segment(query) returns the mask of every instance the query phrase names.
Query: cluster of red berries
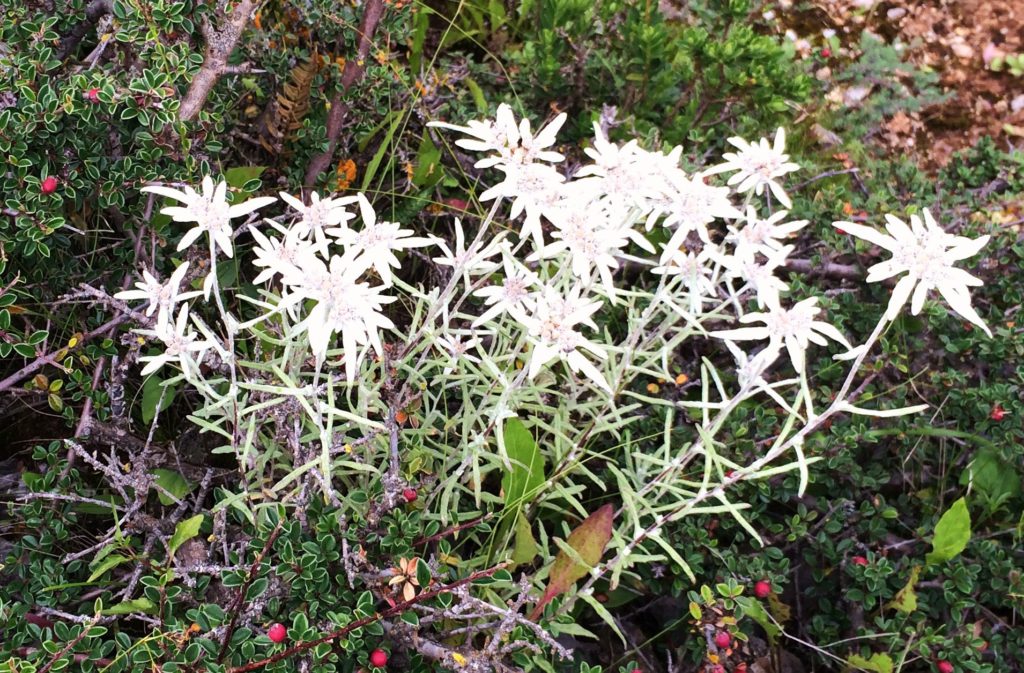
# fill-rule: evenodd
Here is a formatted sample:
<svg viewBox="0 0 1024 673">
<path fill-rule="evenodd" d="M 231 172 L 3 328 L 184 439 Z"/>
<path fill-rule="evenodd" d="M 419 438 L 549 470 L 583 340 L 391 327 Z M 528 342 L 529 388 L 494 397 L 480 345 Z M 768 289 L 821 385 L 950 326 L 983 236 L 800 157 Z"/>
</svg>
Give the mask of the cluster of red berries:
<svg viewBox="0 0 1024 673">
<path fill-rule="evenodd" d="M 283 642 L 286 638 L 287 634 L 287 629 L 282 623 L 274 623 L 267 631 L 268 638 L 273 642 L 278 644 Z M 378 648 L 371 651 L 368 658 L 370 664 L 377 668 L 382 668 L 386 666 L 388 662 L 388 658 L 387 653 L 383 650 Z"/>
</svg>

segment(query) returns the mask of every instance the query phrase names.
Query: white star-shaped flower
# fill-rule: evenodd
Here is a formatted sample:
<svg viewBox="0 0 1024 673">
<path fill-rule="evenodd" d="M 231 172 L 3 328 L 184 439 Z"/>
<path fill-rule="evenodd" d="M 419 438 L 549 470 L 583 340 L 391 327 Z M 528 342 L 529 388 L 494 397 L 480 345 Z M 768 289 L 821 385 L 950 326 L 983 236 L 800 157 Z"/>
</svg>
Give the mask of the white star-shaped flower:
<svg viewBox="0 0 1024 673">
<path fill-rule="evenodd" d="M 403 229 L 399 223 L 383 221 L 378 221 L 374 209 L 363 193 L 357 195 L 363 228 L 358 231 L 345 227 L 330 229 L 327 233 L 337 237 L 348 249 L 362 255 L 366 267 L 373 267 L 387 287 L 393 283 L 392 268 L 400 268 L 401 264 L 394 251 L 397 251 L 431 245 L 435 243 L 434 239 L 412 236 L 413 230 Z"/>
<path fill-rule="evenodd" d="M 489 201 L 499 197 L 511 199 L 510 218 L 515 219 L 525 212 L 524 222 L 519 234 L 520 238 L 531 237 L 538 248 L 544 246 L 541 218 L 554 210 L 563 197 L 562 185 L 565 179 L 557 170 L 547 164 L 531 163 L 508 163 L 497 168 L 506 174 L 502 181 L 483 192 L 480 197 L 480 201 Z"/>
<path fill-rule="evenodd" d="M 937 290 L 955 312 L 982 329 L 991 337 L 990 330 L 971 304 L 969 288 L 983 285 L 983 281 L 963 270 L 952 265 L 978 254 L 991 237 L 987 235 L 972 239 L 947 233 L 938 224 L 926 207 L 922 217 L 911 215 L 911 226 L 894 216 L 886 215 L 888 235 L 867 226 L 850 222 L 833 222 L 834 226 L 891 252 L 892 258 L 869 268 L 868 282 L 877 282 L 902 273 L 908 273 L 896 283 L 886 311 L 886 318 L 891 321 L 897 316 L 902 307 L 911 299 L 911 311 L 915 316 L 920 312 L 929 291 Z"/>
<path fill-rule="evenodd" d="M 463 339 L 464 335 L 458 332 L 454 332 L 448 337 L 438 337 L 435 343 L 437 347 L 449 356 L 449 362 L 443 370 L 444 374 L 449 374 L 458 366 L 461 359 L 470 362 L 479 363 L 480 359 L 469 352 L 481 344 L 479 338 L 470 335 L 469 338 Z"/>
<path fill-rule="evenodd" d="M 702 312 L 704 303 L 715 297 L 717 291 L 714 276 L 714 270 L 710 262 L 714 260 L 714 248 L 710 245 L 706 245 L 698 254 L 680 249 L 675 249 L 669 254 L 662 255 L 662 262 L 651 271 L 656 274 L 670 276 L 680 276 L 687 291 L 689 310 L 696 315 Z"/>
<path fill-rule="evenodd" d="M 501 283 L 484 287 L 474 291 L 473 296 L 481 297 L 489 308 L 474 321 L 472 326 L 477 327 L 505 312 L 524 325 L 529 319 L 529 312 L 532 308 L 532 297 L 534 289 L 540 285 L 539 276 L 521 264 L 511 253 L 506 244 L 503 248 L 503 278 Z"/>
<path fill-rule="evenodd" d="M 158 185 L 144 186 L 141 191 L 153 193 L 182 202 L 185 206 L 173 206 L 162 208 L 161 213 L 168 215 L 176 222 L 193 222 L 197 225 L 185 234 L 177 247 L 178 251 L 186 249 L 204 233 L 209 234 L 211 252 L 215 252 L 218 246 L 230 259 L 233 255 L 231 219 L 246 215 L 277 200 L 273 197 L 258 197 L 231 206 L 226 200 L 227 184 L 222 181 L 215 185 L 212 177 L 208 176 L 203 178 L 201 194 L 188 185 L 181 191 Z"/>
<path fill-rule="evenodd" d="M 748 288 L 754 290 L 758 307 L 778 307 L 781 293 L 789 290 L 789 285 L 775 274 L 776 270 L 784 266 L 793 246 L 789 245 L 777 250 L 770 250 L 759 257 L 752 254 L 743 254 L 738 251 L 733 255 L 721 255 L 716 258 L 727 271 L 726 276 L 728 280 L 738 278 L 744 281 Z"/>
<path fill-rule="evenodd" d="M 741 228 L 729 227 L 730 232 L 726 237 L 726 241 L 733 243 L 735 247 L 735 256 L 740 257 L 753 257 L 758 254 L 769 255 L 786 247 L 782 239 L 789 237 L 807 224 L 809 220 L 799 220 L 781 223 L 787 216 L 789 211 L 783 210 L 777 212 L 764 219 L 758 217 L 756 210 L 753 206 L 747 206 L 745 217 L 746 223 Z"/>
<path fill-rule="evenodd" d="M 447 266 L 462 273 L 464 282 L 469 286 L 471 275 L 479 275 L 493 271 L 497 264 L 489 259 L 499 252 L 499 239 L 494 238 L 485 246 L 475 246 L 471 249 L 467 249 L 465 232 L 460 218 L 455 218 L 455 236 L 454 253 L 444 240 L 437 239 L 436 244 L 442 249 L 443 255 L 431 259 L 440 266 Z"/>
<path fill-rule="evenodd" d="M 773 307 L 767 312 L 758 312 L 746 314 L 739 319 L 741 323 L 764 322 L 764 326 L 739 328 L 731 330 L 712 332 L 712 336 L 730 341 L 757 340 L 769 339 L 768 349 L 785 346 L 796 371 L 803 372 L 805 364 L 805 352 L 811 342 L 822 346 L 827 345 L 827 337 L 843 345 L 848 349 L 853 348 L 846 339 L 833 325 L 814 319 L 822 311 L 817 305 L 818 297 L 810 297 L 787 309 L 780 306 Z"/>
<path fill-rule="evenodd" d="M 393 328 L 395 324 L 382 313 L 383 305 L 395 301 L 395 297 L 382 295 L 383 286 L 372 286 L 357 279 L 367 267 L 357 259 L 355 251 L 349 251 L 343 256 L 334 255 L 327 266 L 317 257 L 307 258 L 304 270 L 306 276 L 295 289 L 296 294 L 318 302 L 306 318 L 297 327 L 297 334 L 307 330 L 311 350 L 319 364 L 325 360 L 333 333 L 340 332 L 347 378 L 351 381 L 355 379 L 364 351 L 360 353 L 360 348 L 370 344 L 379 355 L 383 350 L 378 331 L 385 328 Z"/>
<path fill-rule="evenodd" d="M 671 186 L 647 220 L 647 230 L 651 229 L 658 216 L 665 216 L 661 225 L 675 230 L 670 240 L 666 245 L 666 250 L 676 250 L 682 247 L 691 232 L 696 231 L 703 242 L 710 243 L 711 239 L 707 226 L 717 218 L 728 219 L 742 217 L 741 212 L 734 207 L 729 198 L 729 188 L 707 185 L 700 176 L 691 179 L 682 174 L 672 180 Z"/>
<path fill-rule="evenodd" d="M 317 250 L 324 255 L 328 255 L 328 243 L 325 232 L 329 227 L 343 226 L 356 215 L 347 210 L 345 206 L 357 201 L 357 197 L 329 198 L 321 198 L 319 194 L 315 192 L 311 193 L 309 206 L 305 204 L 299 199 L 280 191 L 279 196 L 302 216 L 292 227 L 301 238 L 312 237 Z"/>
<path fill-rule="evenodd" d="M 266 221 L 281 234 L 281 238 L 266 236 L 254 226 L 249 230 L 257 244 L 252 250 L 256 258 L 253 262 L 254 266 L 263 268 L 253 280 L 254 285 L 269 281 L 276 275 L 281 275 L 284 285 L 295 285 L 300 283 L 303 276 L 302 270 L 306 260 L 316 255 L 318 250 L 312 241 L 304 239 L 296 228 L 287 229 L 271 220 Z"/>
<path fill-rule="evenodd" d="M 151 273 L 147 269 L 142 269 L 143 281 L 135 284 L 136 289 L 125 290 L 114 294 L 115 298 L 123 300 L 145 300 L 149 302 L 144 315 L 151 316 L 157 311 L 157 330 L 168 326 L 176 303 L 200 295 L 200 291 L 179 292 L 190 262 L 186 261 L 177 267 L 168 280 L 162 283 Z"/>
<path fill-rule="evenodd" d="M 789 161 L 789 156 L 785 152 L 785 130 L 780 127 L 776 133 L 773 145 L 765 138 L 761 138 L 758 142 L 750 143 L 739 137 L 731 137 L 726 141 L 737 148 L 739 152 L 728 152 L 723 154 L 724 162 L 704 171 L 704 176 L 733 171 L 738 171 L 728 179 L 728 184 L 735 187 L 738 192 L 754 191 L 757 195 L 763 194 L 766 186 L 787 209 L 792 208 L 791 200 L 776 179 L 800 168 L 798 164 Z"/>
<path fill-rule="evenodd" d="M 147 363 L 141 372 L 141 376 L 147 376 L 159 370 L 163 365 L 177 361 L 188 378 L 196 369 L 191 353 L 202 353 L 210 348 L 211 344 L 206 341 L 196 341 L 197 334 L 189 328 L 189 304 L 183 304 L 178 313 L 177 319 L 173 325 L 169 323 L 155 330 L 139 330 L 140 333 L 156 337 L 164 343 L 164 351 L 157 355 L 140 357 L 138 361 Z"/>
<path fill-rule="evenodd" d="M 537 295 L 534 312 L 526 322 L 530 340 L 534 345 L 529 365 L 528 375 L 532 380 L 544 366 L 553 359 L 562 359 L 572 372 L 581 374 L 607 393 L 612 394 L 611 388 L 600 371 L 583 353 L 587 352 L 599 360 L 606 360 L 608 356 L 604 349 L 586 338 L 575 329 L 577 325 L 585 325 L 593 329 L 598 329 L 591 317 L 601 306 L 601 301 L 591 301 L 582 296 L 582 287 L 576 286 L 565 297 L 552 287 L 546 287 Z"/>
<path fill-rule="evenodd" d="M 524 119 L 517 123 L 510 105 L 500 104 L 494 120 L 470 121 L 465 127 L 442 122 L 429 122 L 428 126 L 450 129 L 471 137 L 455 141 L 457 146 L 476 152 L 493 152 L 497 155 L 486 157 L 475 164 L 476 168 L 485 168 L 514 163 L 532 163 L 536 161 L 559 162 L 564 159 L 563 155 L 548 148 L 554 145 L 557 132 L 568 118 L 564 112 L 536 133 L 532 133 L 529 120 Z"/>
</svg>

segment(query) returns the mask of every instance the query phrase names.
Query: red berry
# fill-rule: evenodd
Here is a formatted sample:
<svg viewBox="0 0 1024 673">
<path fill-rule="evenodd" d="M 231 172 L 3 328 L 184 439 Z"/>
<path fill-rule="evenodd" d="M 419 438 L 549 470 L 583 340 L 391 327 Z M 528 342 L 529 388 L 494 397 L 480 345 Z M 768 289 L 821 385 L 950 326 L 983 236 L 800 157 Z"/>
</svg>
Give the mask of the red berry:
<svg viewBox="0 0 1024 673">
<path fill-rule="evenodd" d="M 867 566 L 869 563 L 865 557 L 861 556 L 855 556 L 852 558 L 852 562 L 857 565 L 863 566 Z"/>
<path fill-rule="evenodd" d="M 280 643 L 284 641 L 286 637 L 286 627 L 279 623 L 274 623 L 269 629 L 267 633 L 269 639 L 275 643 Z"/>
<path fill-rule="evenodd" d="M 760 580 L 754 584 L 754 594 L 758 599 L 763 599 L 769 596 L 772 592 L 772 588 L 770 582 L 766 580 Z"/>
<path fill-rule="evenodd" d="M 723 649 L 727 648 L 731 645 L 732 641 L 732 637 L 728 632 L 724 631 L 719 631 L 715 636 L 714 640 L 715 644 L 718 648 Z"/>
<path fill-rule="evenodd" d="M 1006 414 L 1005 409 L 1000 405 L 996 403 L 991 410 L 990 414 L 990 418 L 994 421 L 998 422 L 1003 420 Z"/>
<path fill-rule="evenodd" d="M 412 488 L 407 488 L 402 492 L 403 497 L 408 503 L 412 503 L 417 499 L 418 495 L 416 490 Z"/>
<path fill-rule="evenodd" d="M 634 668 L 636 669 L 631 669 L 633 670 L 629 673 L 643 673 L 642 669 L 638 668 Z"/>
<path fill-rule="evenodd" d="M 939 673 L 953 673 L 955 669 L 952 663 L 947 660 L 940 660 L 936 662 L 936 667 Z"/>
<path fill-rule="evenodd" d="M 94 88 L 89 89 L 85 94 L 85 98 L 92 103 L 99 103 L 99 88 Z"/>
<path fill-rule="evenodd" d="M 827 48 L 822 48 L 821 52 L 820 52 L 822 57 L 824 58 L 828 58 L 831 56 L 831 52 L 829 48 L 825 47 Z"/>
<path fill-rule="evenodd" d="M 41 190 L 43 194 L 50 194 L 54 193 L 57 189 L 59 184 L 57 178 L 52 176 L 48 176 L 42 181 L 41 186 Z"/>
<path fill-rule="evenodd" d="M 386 666 L 388 659 L 387 655 L 383 650 L 378 648 L 372 651 L 369 656 L 369 660 L 372 666 L 380 668 Z"/>
</svg>

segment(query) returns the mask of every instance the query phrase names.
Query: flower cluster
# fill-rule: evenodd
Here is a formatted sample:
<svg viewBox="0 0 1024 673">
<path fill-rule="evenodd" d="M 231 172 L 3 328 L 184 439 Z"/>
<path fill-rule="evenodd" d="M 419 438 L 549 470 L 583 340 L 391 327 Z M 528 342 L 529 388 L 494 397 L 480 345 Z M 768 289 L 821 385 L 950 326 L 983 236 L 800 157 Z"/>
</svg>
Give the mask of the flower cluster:
<svg viewBox="0 0 1024 673">
<path fill-rule="evenodd" d="M 500 170 L 505 178 L 482 194 L 483 201 L 502 197 L 511 201 L 510 218 L 523 218 L 519 245 L 533 244 L 527 262 L 550 262 L 554 273 L 540 274 L 505 253 L 503 273 L 495 284 L 476 292 L 490 305 L 475 326 L 506 313 L 526 329 L 534 346 L 529 368 L 531 378 L 556 356 L 606 392 L 612 387 L 589 357 L 606 362 L 609 353 L 603 345 L 583 338 L 578 327 L 598 328 L 592 319 L 606 301 L 616 301 L 615 275 L 624 261 L 637 261 L 666 278 L 665 296 L 684 295 L 683 308 L 695 319 L 709 306 L 733 305 L 742 323 L 761 322 L 764 326 L 715 331 L 711 335 L 731 342 L 753 340 L 767 342 L 756 360 L 764 370 L 785 350 L 796 372 L 803 372 L 809 344 L 827 345 L 829 339 L 843 346 L 849 354 L 858 352 L 836 328 L 821 319 L 816 296 L 789 302 L 789 286 L 778 274 L 795 248 L 786 241 L 808 223 L 788 217 L 792 203 L 779 179 L 800 168 L 785 152 L 785 131 L 780 128 L 773 138 L 749 142 L 739 137 L 727 140 L 737 151 L 725 153 L 723 163 L 689 174 L 680 165 L 682 149 L 677 147 L 667 153 L 645 150 L 634 140 L 620 145 L 611 142 L 596 122 L 593 146 L 584 151 L 592 161 L 568 177 L 554 168 L 564 157 L 551 149 L 565 117 L 561 114 L 534 136 L 527 121 L 516 122 L 509 106 L 501 105 L 494 120 L 474 121 L 465 126 L 432 123 L 470 136 L 455 143 L 466 149 L 487 153 L 475 166 Z M 889 237 L 860 225 L 837 223 L 849 231 L 895 253 L 894 260 L 874 266 L 869 282 L 905 271 L 910 273 L 897 284 L 887 316 L 890 321 L 915 288 L 911 310 L 918 312 L 929 289 L 937 289 L 956 312 L 986 329 L 970 305 L 967 287 L 981 282 L 951 265 L 978 252 L 988 237 L 972 240 L 943 233 L 926 209 L 924 224 L 914 215 L 911 229 L 889 216 Z M 668 239 L 657 252 L 645 234 L 658 225 L 668 230 Z M 772 212 L 770 199 L 759 205 L 752 197 L 764 195 L 766 188 L 785 209 Z M 656 263 L 630 254 L 633 247 L 659 256 Z M 764 312 L 743 314 L 748 297 Z M 712 177 L 732 172 L 725 186 L 713 184 Z M 744 363 L 748 355 L 730 345 Z"/>
<path fill-rule="evenodd" d="M 380 220 L 366 196 L 334 199 L 312 194 L 310 204 L 282 192 L 279 196 L 296 211 L 289 227 L 268 219 L 269 231 L 263 232 L 254 224 L 248 228 L 255 242 L 253 264 L 260 270 L 253 281 L 281 289 L 276 305 L 258 319 L 265 319 L 284 310 L 296 315 L 307 300 L 312 304 L 295 327 L 294 334 L 307 333 L 310 349 L 319 364 L 325 360 L 335 334 L 340 335 L 347 377 L 354 380 L 361 360 L 369 348 L 381 353 L 380 330 L 395 327 L 384 314 L 384 306 L 396 298 L 383 293 L 393 285 L 392 270 L 400 265 L 395 252 L 432 244 L 434 240 L 416 236 L 396 223 Z M 151 272 L 143 270 L 143 280 L 136 289 L 117 293 L 116 298 L 148 301 L 147 316 L 157 312 L 156 328 L 140 331 L 163 342 L 166 350 L 158 356 L 148 356 L 144 373 L 152 373 L 165 363 L 177 360 L 187 376 L 218 341 L 198 318 L 190 316 L 188 303 L 182 303 L 173 325 L 170 318 L 176 303 L 216 289 L 216 263 L 219 252 L 232 257 L 235 232 L 229 221 L 276 201 L 273 197 L 257 197 L 230 206 L 227 199 L 227 185 L 205 178 L 200 193 L 186 186 L 183 192 L 163 186 L 150 186 L 143 189 L 186 204 L 162 209 L 176 221 L 196 224 L 182 239 L 178 250 L 184 250 L 204 232 L 208 233 L 211 271 L 203 284 L 204 292 L 180 292 L 189 263 L 183 263 L 166 283 L 160 283 Z M 360 226 L 349 226 L 358 217 L 346 207 L 358 203 Z M 222 317 L 227 325 L 240 324 L 225 313 Z M 197 329 L 209 338 L 199 339 Z"/>
<path fill-rule="evenodd" d="M 457 146 L 484 154 L 475 167 L 500 172 L 502 179 L 481 194 L 481 200 L 497 202 L 472 241 L 457 219 L 453 243 L 421 235 L 379 217 L 365 194 L 335 199 L 311 193 L 309 203 L 284 193 L 279 195 L 293 210 L 290 225 L 267 219 L 265 228 L 251 223 L 256 283 L 266 285 L 265 313 L 246 326 L 284 312 L 292 319 L 291 335 L 305 334 L 319 367 L 339 339 L 347 378 L 354 381 L 367 352 L 383 353 L 381 331 L 396 328 L 386 312 L 404 251 L 434 245 L 442 252 L 432 261 L 452 271 L 452 282 L 465 290 L 457 303 L 454 292 L 438 295 L 436 310 L 443 318 L 435 346 L 449 356 L 443 371 L 450 373 L 464 363 L 475 363 L 496 334 L 512 325 L 530 347 L 525 374 L 532 379 L 556 360 L 609 395 L 623 382 L 608 378 L 614 345 L 601 338 L 595 317 L 624 293 L 616 278 L 626 262 L 662 277 L 655 297 L 698 323 L 712 306 L 714 320 L 733 314 L 745 327 L 712 331 L 711 336 L 727 341 L 740 366 L 759 365 L 744 379 L 765 389 L 760 375 L 785 351 L 796 372 L 803 375 L 809 345 L 841 344 L 848 358 L 859 353 L 836 328 L 822 318 L 817 297 L 789 298 L 790 287 L 778 274 L 795 248 L 787 241 L 808 223 L 790 218 L 788 209 L 772 211 L 771 199 L 755 200 L 767 191 L 787 209 L 792 204 L 779 180 L 799 167 L 785 153 L 785 132 L 780 128 L 773 142 L 728 139 L 738 151 L 725 153 L 723 163 L 692 173 L 681 167 L 682 148 L 661 152 L 642 149 L 636 141 L 615 145 L 597 123 L 592 147 L 584 150 L 591 161 L 569 175 L 557 169 L 565 157 L 554 148 L 563 113 L 535 133 L 526 119 L 517 122 L 509 106 L 501 105 L 494 120 L 472 121 L 463 127 L 435 121 L 432 125 L 464 133 Z M 988 237 L 973 240 L 945 233 L 926 209 L 923 219 L 912 215 L 910 226 L 889 215 L 886 234 L 847 221 L 835 225 L 894 254 L 892 259 L 872 267 L 869 282 L 907 273 L 897 283 L 885 318 L 891 321 L 907 300 L 916 314 L 929 291 L 935 288 L 959 314 L 988 331 L 971 304 L 968 289 L 981 281 L 952 265 L 977 253 Z M 145 190 L 183 203 L 162 210 L 176 221 L 196 224 L 181 238 L 180 251 L 207 233 L 211 270 L 202 287 L 207 296 L 216 286 L 217 255 L 233 256 L 235 232 L 230 222 L 276 200 L 267 196 L 230 204 L 226 185 L 206 177 L 200 191 L 152 185 Z M 166 344 L 165 354 L 148 359 L 147 372 L 176 359 L 186 371 L 216 340 L 199 320 L 190 321 L 187 300 L 201 293 L 180 291 L 189 264 L 183 263 L 164 284 L 147 270 L 137 288 L 117 294 L 118 298 L 148 300 L 147 315 L 156 314 L 155 328 L 146 331 Z M 510 203 L 508 218 L 521 221 L 517 237 L 487 232 L 502 199 Z M 739 341 L 763 341 L 764 347 L 753 357 L 734 346 Z M 476 315 L 464 313 L 466 298 L 477 301 Z M 715 184 L 715 176 L 732 172 L 725 185 Z M 239 325 L 218 305 L 227 325 Z M 653 237 L 655 226 L 666 232 Z M 753 302 L 759 312 L 746 312 Z"/>
</svg>

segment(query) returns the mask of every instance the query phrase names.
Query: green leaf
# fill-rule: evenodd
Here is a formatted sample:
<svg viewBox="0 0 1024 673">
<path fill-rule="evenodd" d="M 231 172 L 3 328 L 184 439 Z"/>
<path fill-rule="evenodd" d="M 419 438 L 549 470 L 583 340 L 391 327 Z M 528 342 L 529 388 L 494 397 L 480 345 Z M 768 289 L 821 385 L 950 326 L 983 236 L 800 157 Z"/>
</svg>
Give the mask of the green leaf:
<svg viewBox="0 0 1024 673">
<path fill-rule="evenodd" d="M 743 616 L 747 616 L 760 625 L 767 635 L 769 643 L 773 645 L 777 643 L 782 631 L 776 623 L 767 612 L 761 602 L 747 597 L 739 597 L 736 600 L 741 609 Z M 691 615 L 698 614 L 698 620 L 701 611 L 700 606 L 691 601 L 690 608 Z"/>
<path fill-rule="evenodd" d="M 183 499 L 192 489 L 192 485 L 180 474 L 174 471 L 162 468 L 158 468 L 151 471 L 155 477 L 155 483 L 179 500 Z M 175 504 L 175 501 L 158 489 L 157 496 L 161 504 L 168 506 Z"/>
<path fill-rule="evenodd" d="M 176 526 L 175 530 L 168 543 L 169 551 L 169 555 L 173 556 L 176 551 L 182 544 L 198 535 L 205 516 L 200 514 L 182 521 Z"/>
<path fill-rule="evenodd" d="M 893 608 L 904 613 L 910 613 L 917 609 L 917 597 L 914 589 L 919 577 L 921 571 L 921 567 L 916 565 L 912 567 L 909 580 L 906 584 L 896 595 L 887 607 Z"/>
<path fill-rule="evenodd" d="M 441 163 L 441 151 L 434 144 L 428 135 L 424 134 L 419 147 L 416 161 L 416 165 L 411 182 L 418 187 L 429 188 L 434 186 L 443 178 L 444 172 Z"/>
<path fill-rule="evenodd" d="M 936 525 L 934 537 L 932 543 L 933 549 L 926 557 L 927 563 L 942 563 L 955 557 L 966 547 L 971 535 L 969 512 L 964 498 L 960 498 L 943 514 Z"/>
<path fill-rule="evenodd" d="M 238 189 L 243 189 L 248 182 L 259 178 L 266 168 L 262 166 L 242 166 L 230 168 L 224 172 L 224 179 L 231 188 Z"/>
<path fill-rule="evenodd" d="M 419 586 L 425 589 L 429 586 L 431 579 L 431 573 L 428 564 L 421 558 L 417 559 L 416 574 L 416 578 Z"/>
<path fill-rule="evenodd" d="M 1012 465 L 1003 460 L 995 450 L 988 448 L 982 448 L 977 453 L 967 470 L 961 473 L 960 484 L 964 486 L 970 485 L 986 497 L 994 508 L 1006 500 L 1018 496 L 1021 492 L 1021 477 Z"/>
<path fill-rule="evenodd" d="M 129 558 L 118 554 L 111 554 L 102 560 L 93 571 L 88 578 L 87 583 L 91 583 L 100 577 L 109 570 L 117 566 L 130 560 Z"/>
<path fill-rule="evenodd" d="M 159 411 L 164 411 L 170 406 L 174 399 L 177 387 L 176 385 L 169 386 L 158 411 L 156 407 L 163 391 L 163 380 L 155 375 L 151 375 L 145 381 L 143 385 L 142 404 L 141 408 L 142 420 L 144 424 L 148 426 Z"/>
<path fill-rule="evenodd" d="M 148 598 L 143 597 L 135 599 L 117 604 L 102 611 L 102 615 L 121 615 L 139 612 L 149 614 L 153 614 L 155 606 Z"/>
<path fill-rule="evenodd" d="M 558 595 L 567 591 L 592 568 L 598 564 L 612 534 L 614 515 L 614 510 L 611 504 L 606 504 L 589 516 L 573 531 L 553 562 L 549 575 L 547 588 L 535 607 L 530 619 L 535 620 L 540 616 L 545 605 Z M 573 555 L 567 552 L 566 547 L 574 551 Z"/>
<path fill-rule="evenodd" d="M 403 121 L 403 116 L 400 111 L 395 111 L 390 125 L 380 145 L 368 164 L 365 170 L 360 190 L 367 191 L 380 166 L 382 160 L 392 149 L 392 140 L 395 133 L 401 125 Z"/>
<path fill-rule="evenodd" d="M 847 659 L 847 664 L 860 670 L 869 671 L 876 673 L 892 673 L 893 669 L 893 663 L 890 656 L 884 653 L 874 653 L 869 660 L 859 655 L 852 655 Z"/>
<path fill-rule="evenodd" d="M 515 533 L 515 540 L 512 555 L 512 561 L 515 566 L 530 563 L 537 555 L 539 551 L 538 545 L 533 535 L 531 526 L 529 521 L 525 515 L 520 513 L 517 518 Z"/>
<path fill-rule="evenodd" d="M 502 488 L 504 492 L 506 506 L 519 507 L 540 489 L 544 482 L 544 459 L 531 433 L 518 418 L 510 418 L 505 423 L 503 435 L 506 453 L 512 468 L 506 470 L 502 480 Z"/>
</svg>

